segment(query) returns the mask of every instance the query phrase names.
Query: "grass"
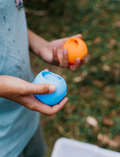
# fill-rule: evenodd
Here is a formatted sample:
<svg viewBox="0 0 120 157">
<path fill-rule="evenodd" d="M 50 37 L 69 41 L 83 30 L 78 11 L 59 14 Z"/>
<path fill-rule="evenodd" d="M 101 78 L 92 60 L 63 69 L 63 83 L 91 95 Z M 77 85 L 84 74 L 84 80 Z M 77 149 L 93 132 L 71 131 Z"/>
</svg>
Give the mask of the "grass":
<svg viewBox="0 0 120 157">
<path fill-rule="evenodd" d="M 35 32 L 44 38 L 48 40 L 52 40 L 58 38 L 69 36 L 79 33 L 83 34 L 83 40 L 88 44 L 89 53 L 85 60 L 85 64 L 75 73 L 70 72 L 66 69 L 64 69 L 47 64 L 31 54 L 31 61 L 32 69 L 35 75 L 45 68 L 49 67 L 50 71 L 56 72 L 65 78 L 68 86 L 68 93 L 69 101 L 63 109 L 54 116 L 50 117 L 43 115 L 41 117 L 41 122 L 43 127 L 44 133 L 45 138 L 48 146 L 48 152 L 46 157 L 50 157 L 54 144 L 57 139 L 61 137 L 66 137 L 74 139 L 80 141 L 96 144 L 101 147 L 113 150 L 120 152 L 120 147 L 112 146 L 108 143 L 103 142 L 98 139 L 99 134 L 107 135 L 116 142 L 115 138 L 120 136 L 120 75 L 120 57 L 119 53 L 120 45 L 120 19 L 119 15 L 120 11 L 119 4 L 120 6 L 120 1 L 104 0 L 105 1 L 97 0 L 93 1 L 85 0 L 78 1 L 66 0 L 67 1 L 61 0 L 50 0 L 52 1 L 44 0 L 43 1 L 33 0 L 29 1 L 25 0 L 25 7 L 29 10 L 27 13 L 27 17 L 28 27 Z M 91 116 L 95 117 L 99 125 L 97 130 L 96 130 L 86 122 L 86 117 Z M 107 117 L 110 120 L 114 122 L 111 126 L 104 123 L 103 119 Z M 74 81 L 76 77 L 82 77 L 81 81 Z"/>
</svg>

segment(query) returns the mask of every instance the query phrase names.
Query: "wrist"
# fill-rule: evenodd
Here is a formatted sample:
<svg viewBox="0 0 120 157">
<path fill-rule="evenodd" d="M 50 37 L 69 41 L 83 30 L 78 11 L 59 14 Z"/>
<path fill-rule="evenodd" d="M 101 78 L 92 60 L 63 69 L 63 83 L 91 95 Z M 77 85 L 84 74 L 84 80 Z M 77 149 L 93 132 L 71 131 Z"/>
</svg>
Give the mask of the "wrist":
<svg viewBox="0 0 120 157">
<path fill-rule="evenodd" d="M 42 58 L 44 52 L 45 54 L 46 51 L 47 46 L 48 48 L 49 42 L 47 40 L 43 39 L 42 40 L 40 36 L 38 40 L 37 40 L 35 54 L 36 54 L 40 57 Z"/>
<path fill-rule="evenodd" d="M 28 35 L 29 47 L 32 52 L 41 57 L 41 54 L 45 48 L 48 44 L 49 42 L 36 34 L 30 30 L 28 28 Z"/>
<path fill-rule="evenodd" d="M 4 81 L 5 77 L 6 76 L 2 75 L 0 77 L 0 97 L 4 97 L 5 91 L 4 90 L 6 89 Z"/>
</svg>

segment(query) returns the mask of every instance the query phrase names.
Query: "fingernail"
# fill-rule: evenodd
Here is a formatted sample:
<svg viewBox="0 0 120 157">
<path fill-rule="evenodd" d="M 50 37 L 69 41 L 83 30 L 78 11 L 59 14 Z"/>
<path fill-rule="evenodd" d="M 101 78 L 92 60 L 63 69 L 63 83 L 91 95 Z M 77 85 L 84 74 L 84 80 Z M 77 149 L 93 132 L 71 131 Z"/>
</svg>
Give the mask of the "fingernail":
<svg viewBox="0 0 120 157">
<path fill-rule="evenodd" d="M 77 58 L 77 63 L 80 63 L 80 58 Z"/>
<path fill-rule="evenodd" d="M 54 46 L 53 51 L 54 52 L 56 52 L 56 48 Z"/>
<path fill-rule="evenodd" d="M 49 92 L 54 92 L 56 89 L 55 85 L 50 85 L 49 88 Z"/>
<path fill-rule="evenodd" d="M 82 39 L 82 34 L 80 34 L 80 35 Z"/>
<path fill-rule="evenodd" d="M 44 69 L 45 71 L 49 71 L 49 69 Z"/>
<path fill-rule="evenodd" d="M 67 52 L 67 49 L 64 49 L 64 53 L 66 56 Z"/>
</svg>

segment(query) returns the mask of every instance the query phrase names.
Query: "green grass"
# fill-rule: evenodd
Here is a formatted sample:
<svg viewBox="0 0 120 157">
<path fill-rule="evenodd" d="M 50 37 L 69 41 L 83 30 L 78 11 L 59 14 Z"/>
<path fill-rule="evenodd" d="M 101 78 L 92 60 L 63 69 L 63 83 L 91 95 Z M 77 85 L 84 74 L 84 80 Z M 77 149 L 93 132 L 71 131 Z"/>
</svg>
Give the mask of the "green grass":
<svg viewBox="0 0 120 157">
<path fill-rule="evenodd" d="M 63 109 L 54 116 L 50 117 L 43 115 L 41 116 L 41 120 L 44 132 L 44 134 L 48 147 L 48 152 L 46 157 L 50 157 L 54 144 L 57 139 L 61 137 L 66 137 L 85 142 L 91 143 L 111 150 L 120 151 L 120 147 L 112 147 L 97 140 L 98 133 L 106 134 L 113 139 L 120 134 L 120 65 L 120 19 L 119 15 L 120 11 L 119 4 L 120 6 L 120 1 L 104 0 L 105 1 L 97 0 L 80 0 L 82 1 L 74 0 L 75 1 L 69 0 L 56 0 L 58 1 L 52 0 L 48 1 L 48 0 L 41 1 L 37 0 L 33 0 L 29 1 L 25 0 L 25 8 L 34 10 L 32 12 L 28 12 L 27 15 L 28 27 L 35 32 L 47 40 L 51 40 L 64 37 L 73 35 L 78 33 L 82 33 L 84 39 L 88 46 L 89 52 L 84 65 L 75 73 L 73 73 L 65 69 L 57 68 L 59 67 L 50 66 L 39 59 L 32 55 L 31 56 L 31 62 L 33 71 L 35 75 L 45 68 L 49 67 L 50 71 L 56 72 L 65 78 L 68 86 L 68 93 L 69 101 Z M 86 123 L 86 116 L 92 116 L 96 118 L 100 127 L 96 130 L 94 129 Z M 108 126 L 103 123 L 103 117 L 108 117 L 114 121 L 114 125 Z M 84 79 L 80 82 L 76 83 L 72 80 L 77 76 L 82 76 Z M 44 13 L 40 17 L 33 12 L 40 10 Z"/>
</svg>

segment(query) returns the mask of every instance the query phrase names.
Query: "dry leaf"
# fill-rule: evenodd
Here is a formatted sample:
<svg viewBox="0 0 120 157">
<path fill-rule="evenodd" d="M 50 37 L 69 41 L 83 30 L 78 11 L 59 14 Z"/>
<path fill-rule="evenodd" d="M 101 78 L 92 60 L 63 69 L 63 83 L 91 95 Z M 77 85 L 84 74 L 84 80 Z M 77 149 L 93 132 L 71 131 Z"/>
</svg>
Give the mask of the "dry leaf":
<svg viewBox="0 0 120 157">
<path fill-rule="evenodd" d="M 80 76 L 73 78 L 73 82 L 77 83 L 82 81 L 84 79 Z"/>
<path fill-rule="evenodd" d="M 73 78 L 73 82 L 77 83 L 82 81 L 87 75 L 88 74 L 87 71 L 83 71 L 80 76 Z"/>
<path fill-rule="evenodd" d="M 114 39 L 110 39 L 109 42 L 109 48 L 111 48 L 115 45 L 117 44 L 117 40 L 113 38 Z"/>
<path fill-rule="evenodd" d="M 109 102 L 107 100 L 103 100 L 103 104 L 104 106 L 108 106 Z"/>
<path fill-rule="evenodd" d="M 76 108 L 76 106 L 75 105 L 68 102 L 64 109 L 64 111 L 68 116 L 68 114 L 72 114 L 72 113 Z"/>
<path fill-rule="evenodd" d="M 117 141 L 113 139 L 110 139 L 108 135 L 104 135 L 100 133 L 99 133 L 97 137 L 98 141 L 99 141 L 104 145 L 109 145 L 111 147 L 118 147 L 120 144 L 120 142 Z"/>
<path fill-rule="evenodd" d="M 120 27 L 120 21 L 117 21 L 116 24 L 117 27 Z"/>
<path fill-rule="evenodd" d="M 88 116 L 86 119 L 86 121 L 89 125 L 93 127 L 98 128 L 98 121 L 96 120 L 97 119 L 91 116 Z"/>
<path fill-rule="evenodd" d="M 120 147 L 120 135 L 116 135 L 114 138 L 114 139 L 119 145 Z"/>
<path fill-rule="evenodd" d="M 102 69 L 103 67 L 103 70 L 108 71 L 112 70 L 111 69 L 111 67 L 107 65 L 103 65 Z"/>
<path fill-rule="evenodd" d="M 81 74 L 81 75 L 83 78 L 87 76 L 88 74 L 88 72 L 87 71 L 83 71 Z"/>
<path fill-rule="evenodd" d="M 102 87 L 103 86 L 103 82 L 98 80 L 94 80 L 93 83 L 95 85 L 99 87 Z"/>
<path fill-rule="evenodd" d="M 97 37 L 93 40 L 94 41 L 92 42 L 96 44 L 101 42 L 102 38 L 98 36 L 99 37 Z"/>
<path fill-rule="evenodd" d="M 58 125 L 57 128 L 60 133 L 64 135 L 66 134 L 66 133 L 62 126 Z"/>
<path fill-rule="evenodd" d="M 70 133 L 71 134 L 70 132 L 66 132 L 62 126 L 61 125 L 57 125 L 57 129 L 62 135 L 67 137 L 70 138 L 71 137 Z"/>
<path fill-rule="evenodd" d="M 113 126 L 114 124 L 113 120 L 108 117 L 103 117 L 102 120 L 103 124 L 109 126 Z"/>
</svg>

